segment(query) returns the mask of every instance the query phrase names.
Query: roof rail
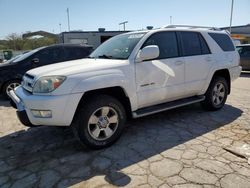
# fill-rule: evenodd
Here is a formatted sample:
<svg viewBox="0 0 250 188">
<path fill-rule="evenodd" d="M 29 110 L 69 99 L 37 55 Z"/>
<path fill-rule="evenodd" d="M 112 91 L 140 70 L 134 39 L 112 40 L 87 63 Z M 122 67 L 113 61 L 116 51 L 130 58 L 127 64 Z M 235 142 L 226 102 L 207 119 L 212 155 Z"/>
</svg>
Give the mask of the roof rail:
<svg viewBox="0 0 250 188">
<path fill-rule="evenodd" d="M 200 26 L 184 25 L 169 25 L 162 27 L 165 28 L 179 28 L 177 27 L 182 28 L 197 29 L 199 28 L 204 29 L 212 30 L 221 31 L 221 29 L 216 27 L 212 27 Z"/>
</svg>

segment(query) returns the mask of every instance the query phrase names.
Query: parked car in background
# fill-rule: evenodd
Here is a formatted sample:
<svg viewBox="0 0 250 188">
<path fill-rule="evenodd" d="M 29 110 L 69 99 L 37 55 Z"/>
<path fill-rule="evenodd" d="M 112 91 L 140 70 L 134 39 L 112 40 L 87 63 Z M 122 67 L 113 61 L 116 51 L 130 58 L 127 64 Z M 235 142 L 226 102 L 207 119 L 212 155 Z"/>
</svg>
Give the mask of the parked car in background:
<svg viewBox="0 0 250 188">
<path fill-rule="evenodd" d="M 236 46 L 237 49 L 240 55 L 240 65 L 242 66 L 242 70 L 249 71 L 250 71 L 250 44 L 242 44 L 244 45 L 240 45 Z"/>
<path fill-rule="evenodd" d="M 20 85 L 23 75 L 29 70 L 38 67 L 55 63 L 79 59 L 87 57 L 92 51 L 92 46 L 87 46 L 67 44 L 59 44 L 50 46 L 38 48 L 14 58 L 4 63 L 0 64 L 0 91 L 5 97 L 9 97 L 8 96 L 9 91 Z"/>
</svg>

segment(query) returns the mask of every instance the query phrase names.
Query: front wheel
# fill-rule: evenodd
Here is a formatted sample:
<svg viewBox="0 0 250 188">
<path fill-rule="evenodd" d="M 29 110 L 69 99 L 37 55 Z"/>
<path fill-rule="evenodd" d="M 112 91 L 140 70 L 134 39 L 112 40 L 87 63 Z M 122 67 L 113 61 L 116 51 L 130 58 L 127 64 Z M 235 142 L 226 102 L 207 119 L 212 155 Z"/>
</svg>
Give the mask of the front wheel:
<svg viewBox="0 0 250 188">
<path fill-rule="evenodd" d="M 10 80 L 12 81 L 8 81 L 8 82 L 4 84 L 3 89 L 3 95 L 5 98 L 9 98 L 9 96 L 8 96 L 11 90 L 13 90 L 17 87 L 20 86 L 21 82 L 20 80 Z"/>
<path fill-rule="evenodd" d="M 228 84 L 224 77 L 215 77 L 211 82 L 209 87 L 205 95 L 206 99 L 202 102 L 203 107 L 206 109 L 214 111 L 217 110 L 221 109 L 224 105 L 226 101 L 228 93 Z"/>
<path fill-rule="evenodd" d="M 100 95 L 91 98 L 86 102 L 81 104 L 81 105 L 77 112 L 76 116 L 72 125 L 73 131 L 75 135 L 81 143 L 92 149 L 101 149 L 107 147 L 111 145 L 116 141 L 117 141 L 120 136 L 125 125 L 126 118 L 126 114 L 124 108 L 120 102 L 116 99 L 110 96 L 104 95 Z"/>
</svg>

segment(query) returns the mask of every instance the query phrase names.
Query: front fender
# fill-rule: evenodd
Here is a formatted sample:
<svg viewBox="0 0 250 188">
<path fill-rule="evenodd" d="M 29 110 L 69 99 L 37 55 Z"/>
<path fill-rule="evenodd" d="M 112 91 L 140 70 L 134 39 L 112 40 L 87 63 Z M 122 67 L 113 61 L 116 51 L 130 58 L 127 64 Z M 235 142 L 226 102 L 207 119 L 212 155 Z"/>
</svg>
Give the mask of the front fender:
<svg viewBox="0 0 250 188">
<path fill-rule="evenodd" d="M 84 79 L 78 82 L 78 84 L 72 89 L 72 93 L 84 93 L 88 91 L 105 88 L 119 86 L 125 89 L 125 91 L 127 91 L 129 87 L 124 75 L 117 73 L 108 73 L 110 74 L 98 75 L 88 78 Z"/>
<path fill-rule="evenodd" d="M 85 92 L 94 90 L 107 88 L 114 87 L 120 87 L 122 88 L 129 99 L 131 104 L 131 107 L 132 111 L 136 109 L 137 109 L 137 97 L 134 86 L 132 77 L 128 75 L 126 78 L 125 74 L 120 70 L 111 70 L 103 72 L 100 74 L 96 74 L 96 72 L 93 76 L 86 78 L 85 78 L 79 81 L 72 90 L 71 93 L 80 93 L 84 94 Z"/>
</svg>

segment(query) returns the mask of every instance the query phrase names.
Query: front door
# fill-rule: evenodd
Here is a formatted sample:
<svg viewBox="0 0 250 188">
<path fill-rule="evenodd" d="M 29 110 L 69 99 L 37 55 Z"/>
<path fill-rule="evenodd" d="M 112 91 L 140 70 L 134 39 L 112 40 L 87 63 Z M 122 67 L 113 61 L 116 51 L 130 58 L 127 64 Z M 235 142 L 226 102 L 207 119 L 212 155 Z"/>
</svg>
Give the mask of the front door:
<svg viewBox="0 0 250 188">
<path fill-rule="evenodd" d="M 177 37 L 175 32 L 159 32 L 150 36 L 143 45 L 142 48 L 143 48 L 149 45 L 158 45 L 160 52 L 159 58 L 153 60 L 136 63 L 136 80 L 137 88 L 138 104 L 139 108 L 161 103 L 171 100 L 177 99 L 183 96 L 184 90 L 185 74 L 184 76 L 185 66 L 184 58 L 180 57 L 179 56 Z"/>
</svg>

